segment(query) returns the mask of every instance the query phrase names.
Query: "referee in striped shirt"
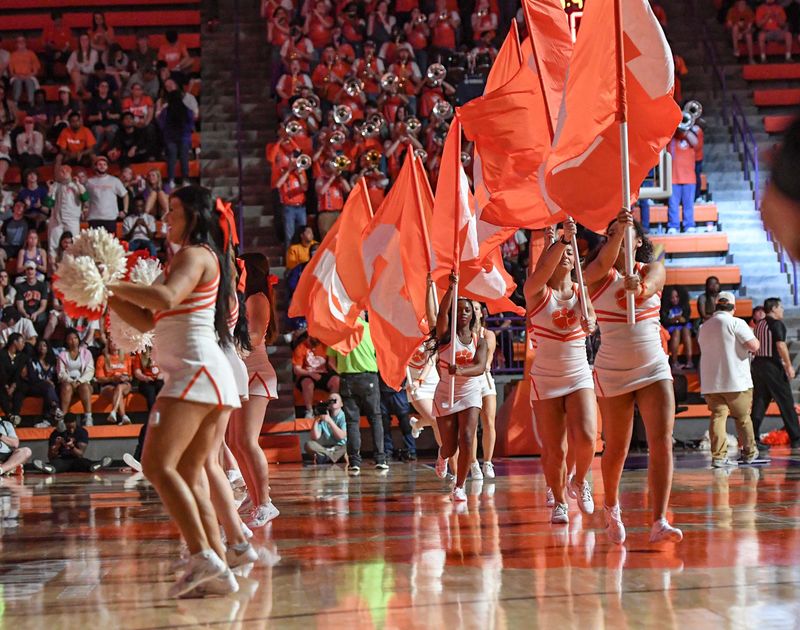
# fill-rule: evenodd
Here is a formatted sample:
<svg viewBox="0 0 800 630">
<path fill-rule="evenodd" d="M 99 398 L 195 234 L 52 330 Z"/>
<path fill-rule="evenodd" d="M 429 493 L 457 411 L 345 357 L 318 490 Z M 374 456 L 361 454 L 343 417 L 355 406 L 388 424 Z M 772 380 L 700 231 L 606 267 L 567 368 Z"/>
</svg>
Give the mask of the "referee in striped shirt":
<svg viewBox="0 0 800 630">
<path fill-rule="evenodd" d="M 800 428 L 791 389 L 790 382 L 795 376 L 786 342 L 787 330 L 783 321 L 784 309 L 779 298 L 768 298 L 764 303 L 766 318 L 757 325 L 755 331 L 760 347 L 751 365 L 753 384 L 753 405 L 751 414 L 755 436 L 760 449 L 769 448 L 758 441 L 760 428 L 768 405 L 773 400 L 777 403 L 786 430 L 789 436 L 792 449 L 800 449 Z"/>
</svg>

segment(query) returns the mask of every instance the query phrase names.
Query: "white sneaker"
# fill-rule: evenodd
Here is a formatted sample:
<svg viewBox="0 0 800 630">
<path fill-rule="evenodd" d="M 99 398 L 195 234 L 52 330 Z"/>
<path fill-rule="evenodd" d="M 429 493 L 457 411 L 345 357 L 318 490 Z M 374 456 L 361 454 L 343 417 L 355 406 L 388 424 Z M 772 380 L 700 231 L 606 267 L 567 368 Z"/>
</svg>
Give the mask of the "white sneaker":
<svg viewBox="0 0 800 630">
<path fill-rule="evenodd" d="M 594 510 L 594 504 L 591 487 L 586 479 L 581 485 L 578 485 L 573 475 L 569 480 L 567 487 L 567 491 L 570 497 L 575 499 L 579 508 L 584 514 L 589 515 L 593 514 Z"/>
<path fill-rule="evenodd" d="M 235 576 L 229 567 L 222 574 L 200 584 L 182 597 L 187 598 L 204 597 L 209 595 L 214 596 L 226 596 L 238 592 L 239 586 Z"/>
<path fill-rule="evenodd" d="M 671 227 L 667 229 L 667 234 L 669 235 L 673 235 L 678 234 L 678 229 L 673 227 Z"/>
<path fill-rule="evenodd" d="M 569 520 L 568 511 L 568 505 L 565 503 L 556 503 L 553 508 L 551 516 L 551 524 L 568 524 Z"/>
<path fill-rule="evenodd" d="M 124 463 L 133 470 L 137 472 L 142 472 L 143 469 L 141 463 L 137 460 L 129 453 L 125 453 L 122 458 Z"/>
<path fill-rule="evenodd" d="M 411 434 L 414 439 L 418 439 L 422 431 L 426 427 L 422 426 L 422 427 L 418 426 L 420 421 L 417 417 L 411 417 L 409 422 L 411 427 Z"/>
<path fill-rule="evenodd" d="M 169 590 L 168 595 L 172 598 L 178 598 L 189 593 L 202 584 L 220 576 L 228 570 L 223 561 L 218 557 L 214 551 L 210 549 L 194 555 L 189 558 L 185 571 L 183 574 Z"/>
<path fill-rule="evenodd" d="M 245 482 L 242 475 L 240 471 L 235 469 L 230 470 L 226 471 L 226 476 L 233 490 L 242 489 L 245 485 Z"/>
<path fill-rule="evenodd" d="M 269 503 L 258 506 L 253 513 L 252 518 L 248 524 L 248 526 L 252 529 L 263 527 L 272 520 L 276 518 L 280 513 L 270 500 Z"/>
<path fill-rule="evenodd" d="M 448 470 L 448 463 L 447 459 L 442 458 L 440 454 L 437 454 L 437 460 L 435 466 L 435 471 L 437 476 L 441 479 L 447 478 Z"/>
<path fill-rule="evenodd" d="M 624 544 L 626 537 L 626 530 L 621 518 L 621 512 L 618 505 L 612 507 L 604 506 L 606 526 L 606 533 L 613 544 Z"/>
<path fill-rule="evenodd" d="M 133 424 L 131 420 L 127 415 L 123 415 L 119 421 L 120 426 L 121 425 L 128 425 Z"/>
<path fill-rule="evenodd" d="M 243 534 L 246 539 L 250 539 L 253 538 L 254 534 L 252 530 L 243 522 L 241 522 L 241 529 Z"/>
<path fill-rule="evenodd" d="M 482 480 L 483 476 L 480 465 L 478 461 L 474 461 L 470 466 L 469 472 L 471 479 L 476 480 Z"/>
<path fill-rule="evenodd" d="M 83 418 L 83 425 L 86 426 L 93 426 L 93 418 L 92 414 L 85 414 Z"/>
<path fill-rule="evenodd" d="M 248 495 L 240 505 L 238 509 L 239 514 L 242 515 L 250 514 L 254 509 L 254 505 L 251 497 Z"/>
<path fill-rule="evenodd" d="M 663 518 L 655 522 L 654 522 L 651 529 L 650 538 L 650 543 L 671 542 L 676 543 L 682 541 L 683 535 L 681 530 L 670 525 L 668 521 Z"/>
<path fill-rule="evenodd" d="M 697 228 L 693 226 L 685 228 L 685 233 L 692 234 L 696 233 L 697 232 Z"/>
<path fill-rule="evenodd" d="M 38 428 L 43 429 L 52 428 L 51 422 L 44 420 L 40 422 L 39 422 L 34 425 L 34 428 Z"/>
<path fill-rule="evenodd" d="M 496 476 L 493 465 L 492 461 L 488 461 L 483 463 L 483 474 L 484 478 L 489 479 L 494 479 Z"/>
<path fill-rule="evenodd" d="M 237 551 L 233 546 L 226 548 L 226 561 L 229 568 L 233 569 L 243 565 L 255 562 L 258 558 L 258 554 L 252 545 L 248 543 L 246 547 L 243 551 Z"/>
<path fill-rule="evenodd" d="M 118 420 L 117 415 L 116 413 L 110 413 L 107 418 L 107 424 L 117 424 Z M 91 426 L 89 425 L 87 424 L 87 426 Z"/>
<path fill-rule="evenodd" d="M 546 487 L 546 506 L 548 507 L 552 507 L 555 505 L 555 501 L 552 489 L 550 487 Z"/>
<path fill-rule="evenodd" d="M 721 459 L 716 459 L 712 458 L 712 468 L 733 468 L 738 466 L 738 462 L 725 457 Z"/>
<path fill-rule="evenodd" d="M 454 488 L 451 494 L 452 501 L 455 503 L 461 503 L 467 501 L 467 497 L 464 487 L 455 487 Z"/>
</svg>

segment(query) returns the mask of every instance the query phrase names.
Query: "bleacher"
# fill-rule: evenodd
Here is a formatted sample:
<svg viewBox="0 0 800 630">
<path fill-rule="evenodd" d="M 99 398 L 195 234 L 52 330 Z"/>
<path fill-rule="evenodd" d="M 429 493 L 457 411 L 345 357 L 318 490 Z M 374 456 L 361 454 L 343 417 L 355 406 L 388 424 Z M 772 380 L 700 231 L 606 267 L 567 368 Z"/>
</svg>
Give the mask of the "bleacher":
<svg viewBox="0 0 800 630">
<path fill-rule="evenodd" d="M 753 102 L 763 114 L 762 120 L 765 131 L 769 134 L 781 134 L 786 130 L 796 115 L 794 111 L 800 103 L 800 64 L 792 63 L 774 64 L 750 64 L 742 67 L 742 76 L 753 88 Z"/>
</svg>

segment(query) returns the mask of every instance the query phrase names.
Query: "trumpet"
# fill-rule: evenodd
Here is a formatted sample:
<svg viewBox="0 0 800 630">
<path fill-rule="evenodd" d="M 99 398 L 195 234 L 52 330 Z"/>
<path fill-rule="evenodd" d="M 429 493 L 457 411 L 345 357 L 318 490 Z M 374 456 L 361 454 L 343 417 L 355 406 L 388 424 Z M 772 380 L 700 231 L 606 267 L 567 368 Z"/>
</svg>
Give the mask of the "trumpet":
<svg viewBox="0 0 800 630">
<path fill-rule="evenodd" d="M 437 17 L 437 20 L 441 22 L 442 21 L 448 20 L 449 14 L 447 10 L 440 12 Z"/>
<path fill-rule="evenodd" d="M 691 100 L 684 105 L 681 122 L 678 127 L 680 131 L 685 132 L 689 131 L 695 125 L 702 115 L 703 107 L 699 101 L 695 100 Z"/>
<path fill-rule="evenodd" d="M 446 120 L 452 117 L 453 113 L 453 108 L 451 104 L 447 101 L 443 100 L 438 100 L 434 106 L 432 111 L 435 117 L 441 120 Z"/>
<path fill-rule="evenodd" d="M 335 146 L 339 146 L 344 144 L 346 140 L 346 135 L 343 131 L 339 130 L 334 130 L 331 134 L 329 138 L 329 143 Z"/>
<path fill-rule="evenodd" d="M 295 166 L 297 170 L 307 170 L 311 167 L 312 163 L 311 157 L 306 154 L 301 154 L 296 158 L 295 162 Z"/>
<path fill-rule="evenodd" d="M 344 90 L 347 95 L 353 97 L 358 95 L 362 92 L 363 88 L 363 83 L 357 78 L 353 78 L 346 81 L 344 85 Z"/>
<path fill-rule="evenodd" d="M 284 128 L 287 135 L 290 136 L 295 136 L 301 134 L 303 131 L 303 127 L 297 120 L 291 120 L 287 122 Z"/>
<path fill-rule="evenodd" d="M 445 79 L 447 71 L 444 65 L 440 63 L 434 63 L 429 66 L 426 72 L 426 77 L 431 84 L 435 87 L 437 87 L 441 85 Z"/>
<path fill-rule="evenodd" d="M 414 150 L 414 156 L 418 158 L 424 163 L 427 159 L 428 156 L 427 152 L 423 149 L 419 149 L 419 148 Z"/>
<path fill-rule="evenodd" d="M 311 93 L 306 99 L 309 103 L 312 109 L 319 109 L 320 105 L 320 101 L 319 97 L 315 94 Z"/>
<path fill-rule="evenodd" d="M 294 103 L 292 107 L 292 111 L 294 115 L 298 118 L 305 118 L 309 116 L 312 111 L 312 107 L 311 103 L 309 99 L 303 98 L 298 98 Z"/>
<path fill-rule="evenodd" d="M 472 160 L 472 159 L 469 153 L 463 150 L 460 154 L 460 158 L 463 166 L 465 167 L 469 166 Z"/>
<path fill-rule="evenodd" d="M 380 129 L 385 123 L 385 119 L 381 114 L 376 112 L 370 116 L 369 121 L 370 122 Z"/>
<path fill-rule="evenodd" d="M 346 125 L 352 118 L 352 111 L 350 107 L 346 105 L 339 105 L 334 108 L 333 112 L 333 116 L 334 120 L 337 124 Z"/>
<path fill-rule="evenodd" d="M 378 167 L 381 159 L 382 155 L 379 151 L 375 149 L 371 149 L 364 154 L 364 159 L 367 164 L 368 168 L 374 169 Z"/>
<path fill-rule="evenodd" d="M 382 76 L 380 80 L 380 84 L 381 88 L 385 91 L 396 91 L 398 87 L 400 82 L 396 74 L 388 72 Z"/>
<path fill-rule="evenodd" d="M 344 172 L 350 170 L 351 164 L 351 160 L 345 155 L 338 155 L 328 162 L 332 168 L 340 175 Z"/>
<path fill-rule="evenodd" d="M 426 23 L 427 21 L 427 17 L 423 14 L 421 13 L 415 18 L 413 23 L 416 25 L 421 25 Z"/>
<path fill-rule="evenodd" d="M 378 136 L 380 132 L 380 127 L 371 122 L 365 122 L 361 127 L 359 131 L 363 138 L 372 138 Z"/>
<path fill-rule="evenodd" d="M 406 130 L 410 133 L 415 133 L 419 131 L 422 126 L 420 120 L 415 117 L 409 117 L 405 122 Z"/>
</svg>

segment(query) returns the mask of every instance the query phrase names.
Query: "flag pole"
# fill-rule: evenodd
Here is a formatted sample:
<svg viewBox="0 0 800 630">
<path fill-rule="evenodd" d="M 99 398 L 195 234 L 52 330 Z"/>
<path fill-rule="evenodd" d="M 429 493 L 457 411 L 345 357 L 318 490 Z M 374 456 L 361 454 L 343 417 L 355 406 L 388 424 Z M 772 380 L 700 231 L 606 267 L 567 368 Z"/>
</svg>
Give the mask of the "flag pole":
<svg viewBox="0 0 800 630">
<path fill-rule="evenodd" d="M 420 187 L 421 183 L 418 178 L 416 164 L 417 156 L 414 155 L 414 147 L 410 142 L 407 148 L 407 159 L 411 158 L 412 174 L 414 181 L 414 188 L 422 229 L 428 273 L 432 273 L 431 245 L 427 222 L 423 212 L 422 200 Z"/>
<path fill-rule="evenodd" d="M 622 206 L 624 210 L 630 211 L 630 182 L 626 87 L 625 74 L 624 44 L 621 0 L 614 1 L 615 18 L 616 50 L 618 90 L 618 96 L 617 119 L 620 123 L 621 174 L 622 194 Z M 629 226 L 625 229 L 624 242 L 625 270 L 626 277 L 634 274 L 634 237 L 633 228 Z M 635 297 L 632 291 L 626 291 L 626 300 L 627 324 L 635 324 Z"/>
<path fill-rule="evenodd" d="M 457 337 L 456 324 L 459 280 L 458 275 L 460 264 L 460 232 L 459 227 L 461 206 L 460 201 L 460 175 L 461 133 L 459 125 L 456 130 L 456 138 L 457 146 L 454 152 L 455 166 L 455 178 L 456 186 L 454 203 L 457 209 L 454 213 L 453 238 L 453 263 L 452 272 L 456 277 L 453 290 L 450 319 L 451 342 L 450 353 L 450 365 L 456 365 L 456 341 Z M 449 403 L 451 409 L 454 405 L 455 393 L 455 377 L 450 378 Z M 458 125 L 457 117 L 452 123 Z"/>
</svg>

